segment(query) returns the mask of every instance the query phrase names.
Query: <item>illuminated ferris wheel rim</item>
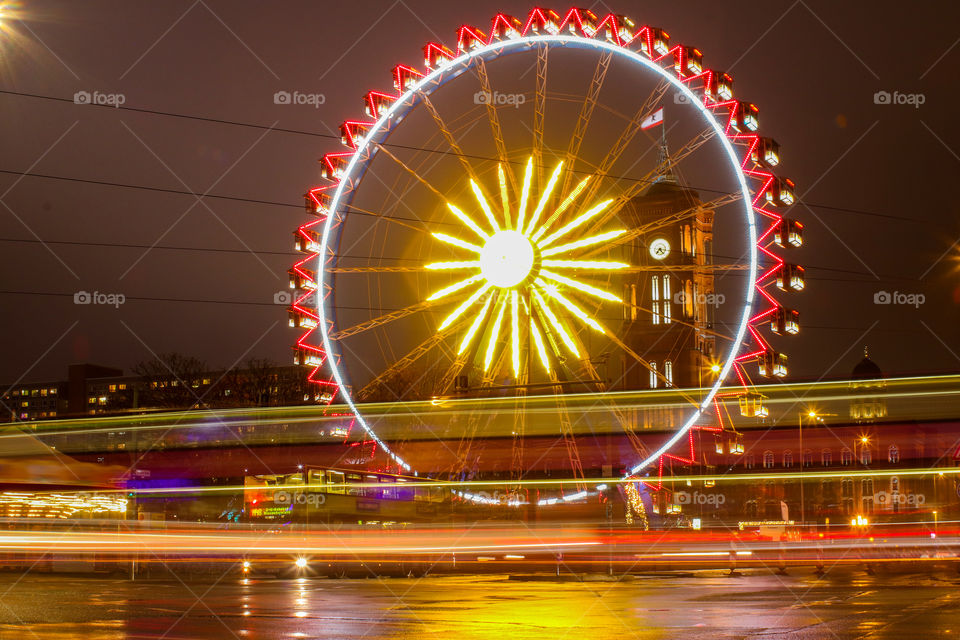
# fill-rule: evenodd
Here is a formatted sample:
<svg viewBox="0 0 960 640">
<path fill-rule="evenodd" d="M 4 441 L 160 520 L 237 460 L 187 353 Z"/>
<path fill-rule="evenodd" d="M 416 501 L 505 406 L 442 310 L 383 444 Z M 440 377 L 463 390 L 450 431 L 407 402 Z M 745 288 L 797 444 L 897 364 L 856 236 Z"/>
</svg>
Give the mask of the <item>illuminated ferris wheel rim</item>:
<svg viewBox="0 0 960 640">
<path fill-rule="evenodd" d="M 749 271 L 743 311 L 730 351 L 715 382 L 690 418 L 660 448 L 629 470 L 627 476 L 633 476 L 657 460 L 689 432 L 712 402 L 733 367 L 747 331 L 754 298 L 758 267 L 758 245 L 753 200 L 741 162 L 724 128 L 711 111 L 682 80 L 654 61 L 618 44 L 581 36 L 542 34 L 497 41 L 464 53 L 427 74 L 397 98 L 391 106 L 379 116 L 357 146 L 335 189 L 324 225 L 319 256 L 325 255 L 337 219 L 336 215 L 351 175 L 362 164 L 362 173 L 373 158 L 374 152 L 361 162 L 361 156 L 386 123 L 417 106 L 417 101 L 413 99 L 419 92 L 458 67 L 463 66 L 450 80 L 469 68 L 469 63 L 488 54 L 498 56 L 507 50 L 543 43 L 613 52 L 658 74 L 699 108 L 701 113 L 714 129 L 729 159 L 740 186 L 749 235 Z M 369 425 L 347 391 L 343 374 L 330 355 L 334 353 L 323 296 L 317 295 L 318 324 L 333 376 L 348 406 L 363 430 L 404 470 L 413 471 L 412 467 L 387 445 Z M 318 270 L 317 291 L 322 291 L 326 284 L 327 272 L 322 266 Z"/>
</svg>

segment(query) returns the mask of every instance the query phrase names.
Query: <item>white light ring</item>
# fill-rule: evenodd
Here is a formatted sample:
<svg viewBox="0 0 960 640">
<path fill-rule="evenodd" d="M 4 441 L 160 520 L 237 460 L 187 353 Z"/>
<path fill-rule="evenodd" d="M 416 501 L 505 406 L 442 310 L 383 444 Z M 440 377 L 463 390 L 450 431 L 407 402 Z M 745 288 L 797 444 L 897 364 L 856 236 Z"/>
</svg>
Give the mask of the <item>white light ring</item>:
<svg viewBox="0 0 960 640">
<path fill-rule="evenodd" d="M 751 193 L 739 158 L 724 128 L 711 111 L 692 90 L 675 75 L 649 58 L 614 43 L 577 36 L 539 35 L 516 38 L 492 43 L 463 54 L 427 74 L 393 102 L 389 109 L 385 110 L 364 136 L 343 173 L 328 207 L 329 213 L 324 225 L 318 261 L 325 255 L 345 187 L 357 165 L 362 164 L 361 175 L 374 154 L 361 164 L 360 158 L 370 142 L 392 117 L 415 106 L 415 101 L 403 108 L 405 103 L 416 96 L 417 92 L 439 78 L 453 67 L 467 64 L 474 59 L 489 53 L 503 54 L 503 50 L 542 43 L 551 43 L 584 48 L 610 51 L 642 65 L 660 75 L 688 98 L 691 104 L 696 105 L 718 135 L 740 185 L 749 234 L 750 266 L 744 309 L 730 353 L 723 366 L 720 373 L 699 407 L 682 427 L 652 454 L 629 470 L 625 477 L 633 476 L 657 460 L 674 446 L 695 424 L 712 402 L 732 368 L 746 333 L 753 304 L 758 267 L 757 231 Z M 327 327 L 327 314 L 321 296 L 317 296 L 317 309 L 320 320 L 319 326 L 331 371 L 343 397 L 363 429 L 391 458 L 407 471 L 413 471 L 410 465 L 397 455 L 371 428 L 347 392 L 343 374 L 334 362 L 332 342 Z M 326 283 L 327 271 L 318 264 L 318 291 L 322 291 Z M 464 73 L 465 68 L 459 70 L 450 79 Z"/>
</svg>

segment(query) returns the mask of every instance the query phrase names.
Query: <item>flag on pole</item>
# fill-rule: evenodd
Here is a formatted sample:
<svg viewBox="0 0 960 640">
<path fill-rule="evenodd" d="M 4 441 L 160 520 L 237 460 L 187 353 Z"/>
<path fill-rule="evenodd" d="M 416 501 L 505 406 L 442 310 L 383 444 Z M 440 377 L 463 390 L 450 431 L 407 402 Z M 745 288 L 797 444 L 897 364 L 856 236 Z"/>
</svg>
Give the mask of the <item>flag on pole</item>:
<svg viewBox="0 0 960 640">
<path fill-rule="evenodd" d="M 661 108 L 651 114 L 644 119 L 641 124 L 641 129 L 646 130 L 662 124 L 663 122 L 664 110 L 662 106 Z"/>
</svg>

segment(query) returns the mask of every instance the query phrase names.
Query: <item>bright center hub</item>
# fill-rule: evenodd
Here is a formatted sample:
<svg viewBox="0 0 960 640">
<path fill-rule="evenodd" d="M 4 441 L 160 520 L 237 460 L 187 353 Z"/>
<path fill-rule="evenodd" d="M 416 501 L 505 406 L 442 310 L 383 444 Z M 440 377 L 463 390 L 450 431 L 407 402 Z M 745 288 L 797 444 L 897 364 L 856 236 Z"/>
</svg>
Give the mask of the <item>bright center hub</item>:
<svg viewBox="0 0 960 640">
<path fill-rule="evenodd" d="M 530 273 L 534 265 L 535 257 L 533 245 L 523 234 L 512 230 L 504 230 L 496 233 L 488 239 L 482 249 L 480 256 L 480 266 L 482 274 L 488 282 L 495 286 L 505 288 L 513 287 L 522 282 Z"/>
</svg>

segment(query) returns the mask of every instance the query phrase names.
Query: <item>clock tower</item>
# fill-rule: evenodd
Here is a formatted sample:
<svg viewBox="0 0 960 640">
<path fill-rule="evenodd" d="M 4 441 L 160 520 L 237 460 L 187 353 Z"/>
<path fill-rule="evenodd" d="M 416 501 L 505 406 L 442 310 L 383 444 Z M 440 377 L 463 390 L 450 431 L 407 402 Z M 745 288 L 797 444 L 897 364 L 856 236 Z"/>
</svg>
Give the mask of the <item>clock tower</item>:
<svg viewBox="0 0 960 640">
<path fill-rule="evenodd" d="M 614 386 L 623 389 L 640 389 L 699 386 L 708 382 L 716 345 L 713 330 L 713 319 L 717 298 L 714 294 L 713 257 L 713 210 L 703 207 L 698 192 L 680 185 L 674 176 L 667 174 L 625 205 L 618 215 L 633 237 L 625 249 L 627 261 L 638 269 L 622 278 L 624 307 L 621 336 L 627 346 L 651 365 L 649 370 L 626 353 L 623 358 L 620 383 Z"/>
</svg>

